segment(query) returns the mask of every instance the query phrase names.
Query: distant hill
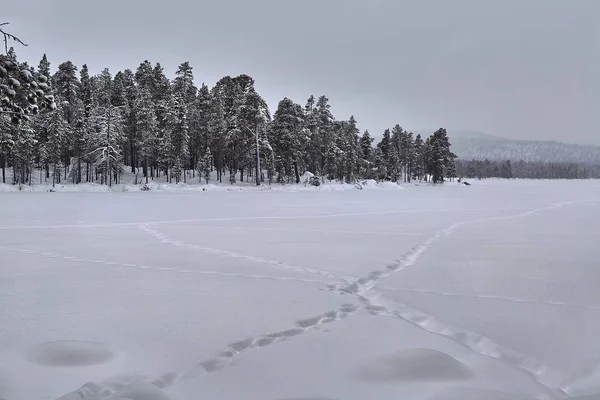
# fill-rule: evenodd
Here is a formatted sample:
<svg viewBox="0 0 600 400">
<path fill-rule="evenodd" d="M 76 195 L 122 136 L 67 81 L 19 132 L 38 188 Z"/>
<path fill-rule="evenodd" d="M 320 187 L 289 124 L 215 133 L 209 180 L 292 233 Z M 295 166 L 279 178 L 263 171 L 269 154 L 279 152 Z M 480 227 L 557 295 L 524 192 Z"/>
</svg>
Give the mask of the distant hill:
<svg viewBox="0 0 600 400">
<path fill-rule="evenodd" d="M 480 160 L 496 160 L 558 162 L 589 163 L 600 164 L 600 146 L 571 144 L 562 142 L 548 141 L 515 140 L 498 137 L 476 132 L 449 132 L 450 139 L 452 146 L 452 151 L 462 159 L 467 160 L 475 159 Z"/>
</svg>

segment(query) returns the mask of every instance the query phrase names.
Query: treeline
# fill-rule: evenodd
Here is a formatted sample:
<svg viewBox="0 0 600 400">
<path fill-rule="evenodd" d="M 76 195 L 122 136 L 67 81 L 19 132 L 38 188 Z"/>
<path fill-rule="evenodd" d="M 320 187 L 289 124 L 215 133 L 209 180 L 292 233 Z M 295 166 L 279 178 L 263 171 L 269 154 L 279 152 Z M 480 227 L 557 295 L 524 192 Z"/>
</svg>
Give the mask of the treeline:
<svg viewBox="0 0 600 400">
<path fill-rule="evenodd" d="M 600 164 L 573 163 L 563 162 L 534 162 L 524 161 L 512 162 L 509 160 L 500 161 L 480 160 L 457 160 L 456 165 L 457 175 L 462 177 L 482 179 L 487 178 L 509 178 L 532 179 L 600 179 Z"/>
<path fill-rule="evenodd" d="M 135 71 L 127 69 L 112 75 L 108 69 L 93 77 L 85 64 L 79 69 L 70 61 L 61 63 L 52 76 L 49 62 L 45 54 L 36 69 L 17 61 L 13 51 L 8 57 L 33 76 L 48 76 L 49 97 L 56 102 L 56 110 L 25 118 L 19 124 L 11 123 L 9 115 L 0 116 L 0 162 L 2 181 L 6 183 L 5 168 L 13 167 L 13 183 L 30 184 L 35 173 L 44 182 L 78 182 L 119 183 L 125 170 L 135 174 L 136 183 L 161 176 L 171 182 L 178 182 L 193 178 L 209 180 L 212 175 L 221 183 L 225 174 L 233 184 L 236 180 L 262 182 L 298 182 L 305 170 L 332 179 L 349 182 L 366 178 L 395 181 L 416 179 L 440 182 L 457 174 L 446 129 L 440 129 L 425 139 L 406 131 L 398 125 L 384 133 L 380 142 L 374 146 L 369 132 L 360 133 L 355 119 L 336 120 L 331 112 L 328 97 L 312 97 L 302 106 L 285 97 L 272 116 L 264 99 L 256 92 L 253 79 L 246 75 L 222 78 L 211 89 L 205 85 L 195 86 L 192 66 L 187 62 L 181 64 L 172 80 L 168 79 L 159 63 L 142 62 Z M 25 102 L 26 93 L 19 93 L 19 87 L 15 87 L 14 103 Z"/>
</svg>

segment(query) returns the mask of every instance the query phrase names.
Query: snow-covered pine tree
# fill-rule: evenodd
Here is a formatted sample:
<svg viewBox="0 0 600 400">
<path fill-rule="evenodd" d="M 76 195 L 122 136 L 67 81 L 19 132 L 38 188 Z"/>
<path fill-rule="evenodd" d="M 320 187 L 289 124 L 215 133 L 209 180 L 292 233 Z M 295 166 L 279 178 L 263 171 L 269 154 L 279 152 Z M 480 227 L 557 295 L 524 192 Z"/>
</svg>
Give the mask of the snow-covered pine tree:
<svg viewBox="0 0 600 400">
<path fill-rule="evenodd" d="M 359 162 L 359 130 L 357 127 L 357 123 L 353 115 L 349 120 L 344 123 L 343 136 L 342 135 L 343 151 L 343 170 L 344 178 L 347 183 L 353 183 L 356 181 L 360 163 Z"/>
<path fill-rule="evenodd" d="M 224 161 L 225 140 L 226 124 L 225 117 L 224 100 L 220 90 L 216 85 L 212 90 L 210 100 L 208 124 L 208 129 L 210 140 L 210 144 L 209 145 L 212 150 L 214 164 L 217 171 L 217 180 L 222 183 L 222 174 L 224 167 L 223 161 Z"/>
<path fill-rule="evenodd" d="M 61 108 L 63 112 L 65 120 L 69 126 L 69 135 L 79 132 L 74 129 L 75 124 L 77 120 L 78 113 L 84 109 L 78 96 L 80 83 L 77 74 L 77 67 L 71 61 L 67 61 L 60 64 L 57 71 L 53 77 L 54 89 L 58 102 L 62 103 Z M 67 166 L 71 165 L 71 158 L 74 154 L 74 144 L 80 140 L 73 141 L 68 139 L 65 147 L 61 149 L 61 159 L 64 166 L 64 178 L 67 179 L 68 170 Z"/>
<path fill-rule="evenodd" d="M 59 103 L 57 110 L 55 112 L 48 114 L 44 124 L 46 129 L 47 139 L 43 147 L 43 159 L 52 169 L 52 183 L 54 188 L 56 183 L 60 183 L 61 177 L 61 154 L 69 135 L 69 126 L 64 117 L 64 113 L 62 109 L 62 103 Z"/>
<path fill-rule="evenodd" d="M 443 183 L 446 170 L 450 167 L 454 160 L 455 156 L 450 150 L 450 143 L 445 128 L 441 128 L 434 133 L 434 134 L 430 136 L 428 146 L 428 160 L 429 164 L 428 168 L 429 172 L 432 176 L 433 183 Z"/>
<path fill-rule="evenodd" d="M 209 134 L 210 108 L 210 93 L 208 87 L 203 84 L 199 90 L 195 100 L 192 104 L 189 110 L 190 120 L 190 129 L 189 133 L 190 137 L 189 148 L 192 165 L 196 166 L 201 159 L 203 158 L 205 149 L 210 145 L 211 139 Z"/>
<path fill-rule="evenodd" d="M 78 96 L 80 83 L 77 74 L 77 68 L 71 61 L 67 61 L 60 64 L 56 73 L 53 78 L 54 88 L 55 93 L 59 100 L 63 103 L 62 108 L 66 122 L 71 124 L 75 117 L 79 100 Z"/>
<path fill-rule="evenodd" d="M 335 140 L 336 128 L 334 124 L 335 120 L 330 110 L 329 99 L 323 95 L 317 100 L 316 109 L 316 113 L 318 121 L 317 130 L 317 135 L 312 138 L 314 148 L 319 148 L 320 160 L 319 170 L 325 172 L 330 173 L 334 171 L 336 167 L 334 166 L 327 167 L 327 159 L 335 159 L 336 150 L 330 151 L 330 147 L 335 145 Z"/>
<path fill-rule="evenodd" d="M 139 165 L 138 154 L 138 140 L 135 104 L 138 96 L 138 90 L 135 84 L 135 77 L 131 70 L 127 69 L 122 72 L 118 72 L 115 76 L 114 80 L 113 105 L 122 107 L 123 129 L 124 136 L 123 151 L 125 165 L 130 165 L 132 173 L 136 173 L 136 169 Z"/>
<path fill-rule="evenodd" d="M 269 185 L 271 184 L 275 175 L 275 157 L 272 146 L 270 144 L 268 138 L 268 126 L 266 131 L 262 134 L 260 139 L 261 147 L 261 156 L 264 161 L 264 167 L 266 171 Z"/>
<path fill-rule="evenodd" d="M 182 97 L 176 96 L 173 100 L 172 104 L 167 115 L 167 133 L 171 145 L 162 150 L 173 152 L 165 156 L 172 161 L 173 168 L 172 173 L 177 184 L 181 180 L 182 172 L 184 182 L 186 181 L 186 177 L 185 173 L 187 160 L 189 155 L 189 127 L 187 113 L 188 115 L 187 107 L 185 101 Z"/>
<path fill-rule="evenodd" d="M 360 169 L 359 175 L 367 179 L 373 179 L 373 162 L 374 150 L 372 144 L 374 139 L 369 134 L 368 130 L 366 130 L 359 140 L 360 154 Z"/>
<path fill-rule="evenodd" d="M 306 142 L 307 136 L 303 126 L 303 112 L 302 107 L 288 98 L 285 98 L 279 102 L 278 108 L 274 115 L 273 121 L 270 127 L 270 136 L 269 141 L 276 155 L 281 161 L 278 179 L 279 182 L 284 182 L 284 176 L 289 178 L 293 176 L 296 183 L 300 183 L 299 169 L 299 165 L 302 161 L 302 154 L 301 150 Z"/>
<path fill-rule="evenodd" d="M 413 159 L 412 178 L 421 181 L 423 177 L 424 169 L 423 164 L 424 166 L 424 161 L 423 146 L 424 144 L 420 134 L 417 134 L 412 145 L 413 151 Z"/>
<path fill-rule="evenodd" d="M 97 171 L 102 174 L 104 183 L 110 186 L 113 181 L 117 184 L 123 166 L 122 161 L 123 126 L 122 121 L 122 106 L 115 106 L 112 101 L 116 99 L 113 95 L 113 81 L 109 70 L 105 69 L 97 78 L 98 101 L 96 106 L 92 112 L 93 123 L 95 134 L 93 139 L 97 146 L 93 151 L 95 158 L 94 166 Z"/>
<path fill-rule="evenodd" d="M 172 91 L 174 95 L 180 97 L 188 106 L 195 102 L 198 90 L 194 83 L 193 69 L 187 61 L 179 65 L 174 81 L 173 79 Z"/>
<path fill-rule="evenodd" d="M 139 149 L 143 164 L 143 173 L 147 184 L 150 175 L 154 178 L 153 171 L 157 156 L 159 143 L 158 136 L 158 125 L 154 109 L 150 92 L 146 87 L 142 87 L 139 92 L 134 107 L 135 111 L 136 131 L 140 138 Z"/>
<path fill-rule="evenodd" d="M 54 101 L 54 97 L 48 93 L 50 86 L 48 76 L 43 74 L 36 74 L 30 69 L 18 63 L 15 51 L 12 47 L 8 50 L 8 45 L 9 39 L 23 45 L 25 45 L 20 39 L 12 34 L 5 31 L 4 28 L 8 23 L 0 23 L 0 36 L 4 39 L 6 54 L 0 54 L 0 113 L 9 117 L 11 123 L 18 124 L 22 121 L 28 121 L 30 115 L 37 115 L 40 111 L 51 110 L 55 109 L 56 105 Z"/>
<path fill-rule="evenodd" d="M 140 64 L 137 69 L 134 76 L 137 85 L 139 89 L 145 88 L 147 90 L 152 94 L 154 90 L 154 75 L 152 65 L 148 60 L 146 60 Z"/>
<path fill-rule="evenodd" d="M 412 161 L 414 159 L 413 140 L 413 134 L 407 131 L 403 130 L 403 131 L 400 137 L 400 142 L 401 148 L 400 155 L 400 159 L 402 166 L 402 174 L 404 182 L 410 182 L 411 171 Z"/>
<path fill-rule="evenodd" d="M 31 123 L 28 121 L 12 127 L 13 139 L 13 144 L 11 153 L 12 157 L 13 175 L 13 183 L 18 184 L 26 184 L 31 182 L 31 176 L 33 165 L 35 147 L 37 143 Z"/>
<path fill-rule="evenodd" d="M 172 93 L 170 81 L 165 75 L 162 66 L 157 62 L 152 72 L 152 85 L 151 92 L 155 106 L 158 124 L 159 132 L 166 132 L 167 128 L 167 115 L 169 114 L 172 104 Z"/>
<path fill-rule="evenodd" d="M 380 156 L 379 158 L 378 179 L 383 180 L 390 180 L 390 170 L 392 167 L 390 158 L 391 158 L 392 147 L 391 138 L 391 133 L 389 129 L 386 129 L 383 134 L 381 141 L 377 145 L 377 149 L 379 150 Z"/>
<path fill-rule="evenodd" d="M 0 167 L 2 171 L 2 183 L 6 183 L 6 168 L 9 157 L 14 143 L 12 138 L 11 131 L 11 127 L 10 120 L 7 115 L 0 115 Z"/>
<path fill-rule="evenodd" d="M 254 165 L 254 171 L 256 184 L 260 186 L 260 177 L 261 173 L 260 160 L 260 136 L 266 131 L 266 127 L 270 119 L 270 115 L 268 107 L 265 100 L 256 92 L 253 86 L 248 86 L 244 94 L 243 102 L 238 111 L 238 116 L 237 120 L 239 129 L 246 134 L 243 135 L 244 139 L 241 144 L 245 153 L 246 165 L 250 171 Z"/>
<path fill-rule="evenodd" d="M 306 153 L 307 167 L 310 172 L 317 174 L 321 172 L 323 166 L 321 153 L 322 149 L 322 141 L 319 132 L 319 115 L 316 106 L 316 101 L 313 95 L 311 95 L 308 100 L 304 108 L 304 120 L 305 128 L 307 131 L 308 141 L 306 145 Z"/>
<path fill-rule="evenodd" d="M 208 184 L 210 180 L 210 176 L 212 168 L 212 157 L 209 146 L 207 147 L 204 153 L 203 157 L 201 157 L 197 164 L 197 168 L 199 180 L 200 182 L 203 178 L 206 184 Z"/>
<path fill-rule="evenodd" d="M 389 162 L 388 167 L 389 175 L 391 181 L 396 182 L 399 180 L 402 174 L 402 146 L 402 141 L 403 129 L 399 125 L 395 125 L 392 130 L 391 137 L 389 157 L 388 162 Z"/>
</svg>

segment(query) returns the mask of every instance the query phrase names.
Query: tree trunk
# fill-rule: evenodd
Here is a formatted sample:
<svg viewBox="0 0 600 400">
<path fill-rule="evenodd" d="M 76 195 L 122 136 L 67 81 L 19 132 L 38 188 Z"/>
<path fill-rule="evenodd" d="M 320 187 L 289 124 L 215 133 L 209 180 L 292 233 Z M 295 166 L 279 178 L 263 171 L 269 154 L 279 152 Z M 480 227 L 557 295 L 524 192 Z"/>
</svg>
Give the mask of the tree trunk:
<svg viewBox="0 0 600 400">
<path fill-rule="evenodd" d="M 300 183 L 300 178 L 298 169 L 298 165 L 297 161 L 294 161 L 293 166 L 294 164 L 294 170 L 296 182 L 296 184 Z"/>
<path fill-rule="evenodd" d="M 146 184 L 148 184 L 148 158 L 146 155 L 145 160 L 144 173 L 146 180 Z"/>
<path fill-rule="evenodd" d="M 136 163 L 135 156 L 135 150 L 134 141 L 132 140 L 130 140 L 130 156 L 131 168 L 131 172 L 133 173 L 137 172 L 135 170 Z"/>
<path fill-rule="evenodd" d="M 82 158 L 78 157 L 78 167 L 77 180 L 77 184 L 81 183 L 81 178 L 82 174 L 81 171 L 81 159 Z"/>
<path fill-rule="evenodd" d="M 5 183 L 6 183 L 5 170 L 5 156 L 3 152 L 0 156 L 1 162 L 0 162 L 2 170 L 2 182 Z"/>
<path fill-rule="evenodd" d="M 112 176 L 110 173 L 110 136 L 111 116 L 112 107 L 109 103 L 108 112 L 107 135 L 106 159 L 106 182 L 110 188 L 112 181 Z"/>
</svg>

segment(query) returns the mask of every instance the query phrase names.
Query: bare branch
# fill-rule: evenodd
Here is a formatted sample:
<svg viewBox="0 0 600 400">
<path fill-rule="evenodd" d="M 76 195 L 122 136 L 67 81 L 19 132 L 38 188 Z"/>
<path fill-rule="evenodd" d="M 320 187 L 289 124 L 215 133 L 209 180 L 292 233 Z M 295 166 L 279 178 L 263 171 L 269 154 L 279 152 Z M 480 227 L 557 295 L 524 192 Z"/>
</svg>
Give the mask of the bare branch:
<svg viewBox="0 0 600 400">
<path fill-rule="evenodd" d="M 5 53 L 8 54 L 8 40 L 11 39 L 24 46 L 29 46 L 21 40 L 16 36 L 7 32 L 0 28 L 0 32 L 3 36 L 4 43 L 5 47 Z M 3 26 L 9 25 L 9 22 L 5 22 L 0 24 L 0 27 Z"/>
</svg>

